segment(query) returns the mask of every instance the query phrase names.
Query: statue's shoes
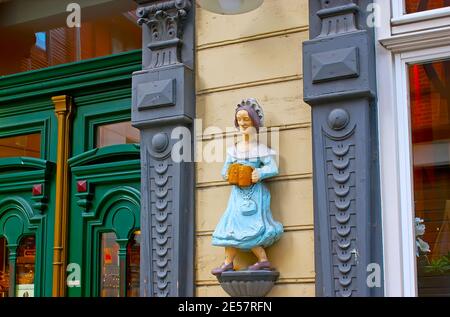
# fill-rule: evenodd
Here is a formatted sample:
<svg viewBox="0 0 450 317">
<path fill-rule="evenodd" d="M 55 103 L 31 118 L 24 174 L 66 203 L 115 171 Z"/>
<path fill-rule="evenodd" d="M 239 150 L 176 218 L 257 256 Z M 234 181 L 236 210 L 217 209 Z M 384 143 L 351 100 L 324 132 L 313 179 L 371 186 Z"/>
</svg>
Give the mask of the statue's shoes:
<svg viewBox="0 0 450 317">
<path fill-rule="evenodd" d="M 248 270 L 254 271 L 261 270 L 270 270 L 272 269 L 271 264 L 269 261 L 263 261 L 261 262 L 257 262 L 254 264 L 248 267 Z"/>
<path fill-rule="evenodd" d="M 231 262 L 228 264 L 223 263 L 220 267 L 214 269 L 210 272 L 214 275 L 219 275 L 226 271 L 234 271 L 233 262 Z"/>
</svg>

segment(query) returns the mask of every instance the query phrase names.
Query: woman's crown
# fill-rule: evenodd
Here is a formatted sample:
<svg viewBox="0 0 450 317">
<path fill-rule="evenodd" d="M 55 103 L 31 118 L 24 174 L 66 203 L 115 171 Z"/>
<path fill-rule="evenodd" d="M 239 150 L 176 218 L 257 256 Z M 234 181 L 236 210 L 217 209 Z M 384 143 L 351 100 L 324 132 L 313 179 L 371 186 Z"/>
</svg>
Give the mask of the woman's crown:
<svg viewBox="0 0 450 317">
<path fill-rule="evenodd" d="M 253 108 L 257 114 L 260 120 L 260 126 L 264 126 L 264 113 L 262 108 L 259 104 L 258 101 L 254 98 L 246 98 L 248 99 L 243 99 L 240 104 L 237 105 L 237 108 L 245 106 L 249 106 Z"/>
</svg>

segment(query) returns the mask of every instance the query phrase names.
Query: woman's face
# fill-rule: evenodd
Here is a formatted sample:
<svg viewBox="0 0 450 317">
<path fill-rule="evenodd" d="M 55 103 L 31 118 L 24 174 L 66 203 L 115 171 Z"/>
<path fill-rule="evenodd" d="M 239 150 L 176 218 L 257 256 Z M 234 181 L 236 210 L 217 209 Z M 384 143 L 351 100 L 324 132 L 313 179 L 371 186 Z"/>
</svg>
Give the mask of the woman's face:
<svg viewBox="0 0 450 317">
<path fill-rule="evenodd" d="M 239 129 L 241 133 L 248 134 L 252 131 L 253 123 L 251 119 L 251 118 L 246 110 L 241 110 L 237 112 L 236 117 Z"/>
</svg>

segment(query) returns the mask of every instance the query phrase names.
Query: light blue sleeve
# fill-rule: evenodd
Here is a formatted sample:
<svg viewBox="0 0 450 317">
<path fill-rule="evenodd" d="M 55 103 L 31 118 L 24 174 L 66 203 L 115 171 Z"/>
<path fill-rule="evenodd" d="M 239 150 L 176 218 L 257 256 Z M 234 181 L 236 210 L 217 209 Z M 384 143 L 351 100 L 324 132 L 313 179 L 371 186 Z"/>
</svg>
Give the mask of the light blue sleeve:
<svg viewBox="0 0 450 317">
<path fill-rule="evenodd" d="M 223 179 L 226 179 L 226 177 L 229 167 L 233 162 L 233 161 L 232 157 L 228 154 L 227 153 L 226 160 L 222 169 L 222 172 L 221 172 Z"/>
<path fill-rule="evenodd" d="M 279 173 L 278 167 L 276 163 L 275 157 L 274 155 L 270 155 L 261 158 L 262 166 L 262 167 L 256 169 L 258 172 L 260 179 L 261 180 L 269 178 L 278 175 Z"/>
</svg>

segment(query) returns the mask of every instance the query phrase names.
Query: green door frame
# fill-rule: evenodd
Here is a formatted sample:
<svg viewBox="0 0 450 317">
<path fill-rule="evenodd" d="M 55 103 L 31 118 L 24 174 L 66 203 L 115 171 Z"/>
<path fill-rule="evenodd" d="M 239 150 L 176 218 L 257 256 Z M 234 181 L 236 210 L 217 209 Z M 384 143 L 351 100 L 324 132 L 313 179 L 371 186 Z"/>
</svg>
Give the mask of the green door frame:
<svg viewBox="0 0 450 317">
<path fill-rule="evenodd" d="M 51 262 L 46 264 L 51 257 L 51 241 L 46 240 L 49 236 L 48 227 L 49 218 L 46 212 L 48 199 L 47 190 L 50 184 L 49 178 L 53 165 L 48 161 L 40 159 L 25 157 L 0 159 L 0 236 L 6 239 L 9 252 L 10 281 L 9 296 L 14 297 L 16 293 L 16 283 L 15 279 L 17 252 L 21 239 L 26 236 L 34 235 L 36 240 L 35 276 L 34 280 L 35 288 L 35 296 L 44 296 L 48 291 L 46 282 L 52 277 L 47 274 L 46 268 L 51 267 Z M 32 196 L 32 189 L 34 185 L 41 186 L 41 194 Z"/>
<path fill-rule="evenodd" d="M 140 146 L 136 144 L 124 144 L 122 145 L 114 145 L 98 149 L 93 149 L 70 159 L 69 164 L 73 175 L 72 184 L 72 197 L 76 197 L 71 201 L 72 220 L 71 225 L 71 250 L 70 254 L 72 263 L 78 263 L 84 268 L 81 280 L 81 288 L 69 290 L 69 296 L 100 296 L 100 250 L 101 244 L 100 237 L 103 232 L 115 232 L 116 240 L 120 247 L 119 252 L 121 276 L 125 278 L 126 267 L 126 249 L 129 241 L 135 231 L 140 229 Z M 125 279 L 121 278 L 120 295 L 125 297 L 126 291 Z M 78 191 L 77 182 L 84 182 L 85 186 L 82 191 Z"/>
<path fill-rule="evenodd" d="M 28 157 L 0 158 L 0 227 L 0 235 L 6 238 L 10 254 L 9 259 L 11 271 L 10 280 L 10 296 L 15 296 L 15 278 L 16 250 L 23 236 L 35 235 L 36 241 L 35 286 L 35 296 L 51 296 L 53 232 L 54 220 L 54 196 L 50 194 L 55 191 L 54 176 L 54 163 L 56 155 L 56 150 L 52 145 L 57 143 L 56 132 L 56 121 L 51 100 L 41 97 L 31 100 L 10 100 L 7 104 L 0 102 L 0 138 L 29 134 L 40 133 L 40 159 Z M 33 185 L 42 185 L 42 194 L 32 196 Z M 20 223 L 17 227 L 9 226 L 11 219 Z M 5 223 L 10 228 L 3 231 Z M 0 78 L 0 88 L 2 82 Z"/>
</svg>

